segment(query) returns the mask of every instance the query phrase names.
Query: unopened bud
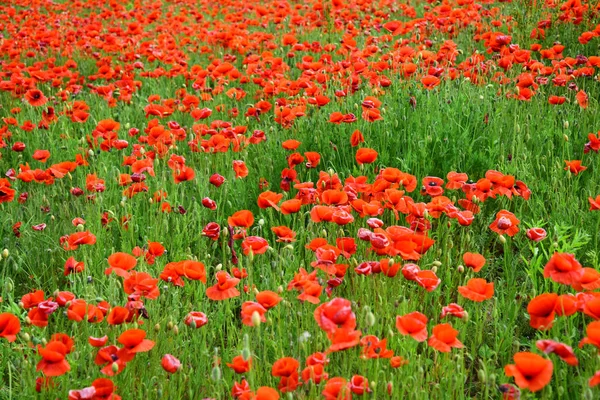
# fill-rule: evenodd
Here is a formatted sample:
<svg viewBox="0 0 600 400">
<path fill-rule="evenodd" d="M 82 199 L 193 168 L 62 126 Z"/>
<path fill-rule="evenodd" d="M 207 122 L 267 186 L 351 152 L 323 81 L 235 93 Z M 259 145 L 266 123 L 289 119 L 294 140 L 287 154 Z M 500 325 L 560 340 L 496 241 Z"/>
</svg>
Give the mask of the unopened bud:
<svg viewBox="0 0 600 400">
<path fill-rule="evenodd" d="M 168 330 L 172 330 L 174 326 L 173 322 L 171 321 L 170 320 L 167 324 L 167 328 Z"/>
<path fill-rule="evenodd" d="M 375 315 L 370 311 L 369 311 L 366 316 L 366 320 L 367 326 L 374 326 L 376 321 Z"/>
<path fill-rule="evenodd" d="M 179 329 L 177 325 L 176 324 L 173 328 L 173 333 L 176 335 L 178 335 L 179 331 Z"/>
<path fill-rule="evenodd" d="M 459 273 L 463 273 L 464 271 L 464 267 L 463 265 L 459 265 L 457 268 L 457 270 Z"/>
<path fill-rule="evenodd" d="M 506 239 L 504 235 L 499 235 L 499 238 L 498 238 L 501 243 L 504 244 L 506 243 Z"/>
<path fill-rule="evenodd" d="M 112 372 L 116 374 L 117 373 L 119 369 L 119 364 L 118 366 L 117 362 L 113 362 L 111 366 Z"/>
<path fill-rule="evenodd" d="M 221 379 L 222 375 L 221 369 L 217 366 L 214 366 L 211 372 L 211 379 L 214 381 L 218 381 Z"/>
<path fill-rule="evenodd" d="M 252 325 L 255 327 L 259 327 L 261 323 L 261 318 L 259 313 L 257 312 L 259 311 L 254 311 L 251 318 Z"/>
<path fill-rule="evenodd" d="M 2 254 L 1 252 L 3 258 L 8 258 L 10 254 L 8 249 L 5 248 L 2 252 Z"/>
<path fill-rule="evenodd" d="M 157 323 L 156 325 L 155 323 L 154 330 L 157 332 L 159 332 L 161 327 L 159 323 Z"/>
</svg>

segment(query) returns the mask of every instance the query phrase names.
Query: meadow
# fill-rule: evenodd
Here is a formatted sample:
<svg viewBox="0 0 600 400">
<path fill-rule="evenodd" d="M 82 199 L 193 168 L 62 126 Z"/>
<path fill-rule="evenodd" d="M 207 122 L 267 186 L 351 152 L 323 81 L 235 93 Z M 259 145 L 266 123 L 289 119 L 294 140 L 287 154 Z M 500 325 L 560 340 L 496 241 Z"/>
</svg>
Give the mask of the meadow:
<svg viewBox="0 0 600 400">
<path fill-rule="evenodd" d="M 0 1 L 0 6 L 0 399 L 254 399 L 591 399 L 600 397 L 600 60 L 600 1 L 447 0 L 167 1 Z"/>
</svg>

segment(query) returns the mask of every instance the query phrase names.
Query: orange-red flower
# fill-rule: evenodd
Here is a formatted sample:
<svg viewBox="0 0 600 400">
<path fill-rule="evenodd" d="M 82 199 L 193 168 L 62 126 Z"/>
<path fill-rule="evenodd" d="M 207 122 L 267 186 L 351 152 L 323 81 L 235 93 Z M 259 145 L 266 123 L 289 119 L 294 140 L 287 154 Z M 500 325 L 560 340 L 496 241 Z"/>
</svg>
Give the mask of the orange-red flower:
<svg viewBox="0 0 600 400">
<path fill-rule="evenodd" d="M 488 283 L 485 279 L 477 278 L 473 278 L 468 281 L 466 286 L 459 286 L 458 289 L 459 293 L 464 297 L 473 301 L 480 302 L 491 298 L 494 294 L 494 283 Z"/>
<path fill-rule="evenodd" d="M 573 254 L 563 253 L 554 253 L 544 268 L 544 277 L 546 278 L 550 277 L 553 281 L 567 285 L 572 285 L 577 283 L 583 278 L 584 271 L 580 263 L 575 258 Z"/>
<path fill-rule="evenodd" d="M 132 360 L 137 353 L 150 351 L 156 343 L 146 338 L 146 331 L 139 329 L 129 329 L 119 336 L 118 340 L 124 347 L 118 351 L 118 358 L 126 362 Z"/>
<path fill-rule="evenodd" d="M 403 316 L 396 316 L 396 327 L 402 335 L 409 335 L 419 342 L 422 342 L 426 340 L 428 335 L 427 328 L 428 317 L 419 312 L 415 311 L 415 312 L 410 313 Z"/>
<path fill-rule="evenodd" d="M 533 392 L 536 392 L 542 389 L 551 381 L 553 369 L 553 365 L 551 361 L 533 353 L 527 352 L 519 352 L 513 356 L 515 364 L 505 365 L 505 374 L 509 377 L 514 377 L 518 387 L 522 389 L 527 389 Z"/>
<path fill-rule="evenodd" d="M 207 297 L 212 300 L 223 300 L 239 296 L 240 292 L 235 287 L 241 280 L 230 276 L 226 271 L 220 271 L 216 273 L 217 282 L 214 286 L 207 288 L 206 293 Z"/>
<path fill-rule="evenodd" d="M 0 337 L 4 337 L 9 343 L 16 341 L 16 335 L 21 331 L 21 325 L 19 319 L 14 315 L 10 313 L 2 313 L 0 316 Z"/>
<path fill-rule="evenodd" d="M 554 293 L 545 293 L 533 298 L 529 303 L 527 307 L 527 311 L 530 315 L 530 326 L 535 329 L 544 330 L 551 328 L 555 314 L 555 309 L 558 299 L 558 295 Z"/>
<path fill-rule="evenodd" d="M 68 352 L 67 346 L 61 341 L 51 341 L 44 347 L 38 345 L 38 353 L 42 358 L 36 366 L 36 371 L 42 371 L 44 375 L 50 377 L 63 375 L 71 369 L 70 366 L 65 357 Z"/>
<path fill-rule="evenodd" d="M 495 221 L 489 226 L 493 231 L 501 235 L 506 234 L 511 237 L 515 235 L 519 232 L 518 223 L 519 225 L 520 221 L 514 214 L 506 210 L 502 210 L 497 213 Z"/>
<path fill-rule="evenodd" d="M 445 323 L 434 326 L 432 331 L 432 335 L 428 341 L 428 345 L 441 352 L 450 352 L 452 348 L 461 348 L 465 346 L 457 339 L 459 331 L 453 328 L 452 328 L 451 324 Z"/>
</svg>

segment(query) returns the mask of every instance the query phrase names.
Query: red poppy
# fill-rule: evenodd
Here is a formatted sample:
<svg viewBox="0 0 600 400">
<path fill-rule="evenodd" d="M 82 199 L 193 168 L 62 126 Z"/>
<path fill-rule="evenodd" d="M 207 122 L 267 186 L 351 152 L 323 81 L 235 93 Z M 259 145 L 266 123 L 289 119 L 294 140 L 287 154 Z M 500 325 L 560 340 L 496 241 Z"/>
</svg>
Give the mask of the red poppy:
<svg viewBox="0 0 600 400">
<path fill-rule="evenodd" d="M 51 341 L 44 347 L 38 345 L 38 352 L 42 359 L 36 366 L 36 371 L 41 371 L 48 377 L 63 375 L 71 369 L 69 364 L 65 358 L 68 351 L 67 345 L 59 341 Z"/>
<path fill-rule="evenodd" d="M 542 228 L 532 228 L 527 230 L 526 234 L 529 239 L 535 242 L 539 242 L 546 238 L 547 234 L 547 232 Z"/>
<path fill-rule="evenodd" d="M 410 313 L 403 316 L 396 316 L 396 327 L 402 335 L 409 335 L 419 342 L 426 341 L 428 336 L 427 327 L 428 318 L 423 314 L 417 311 Z"/>
<path fill-rule="evenodd" d="M 473 301 L 480 302 L 491 298 L 494 294 L 494 283 L 488 283 L 485 279 L 477 278 L 473 278 L 468 281 L 466 286 L 459 286 L 458 289 L 459 293 L 464 297 Z"/>
<path fill-rule="evenodd" d="M 460 348 L 465 347 L 457 338 L 459 332 L 455 329 L 449 324 L 445 323 L 434 326 L 432 331 L 432 335 L 428 341 L 428 345 L 441 352 L 450 352 L 452 348 Z"/>
<path fill-rule="evenodd" d="M 223 271 L 216 272 L 217 283 L 213 286 L 206 289 L 206 294 L 209 299 L 214 300 L 225 300 L 230 298 L 239 296 L 240 292 L 235 287 L 240 281 L 240 279 L 232 278 L 227 272 Z"/>
<path fill-rule="evenodd" d="M 252 360 L 251 358 L 250 358 L 246 360 L 240 355 L 237 356 L 233 358 L 231 363 L 227 363 L 227 366 L 232 369 L 235 373 L 239 374 L 243 374 L 249 372 L 251 368 Z"/>
<path fill-rule="evenodd" d="M 146 338 L 146 331 L 139 329 L 129 329 L 121 334 L 118 339 L 118 342 L 125 346 L 117 352 L 118 356 L 120 360 L 127 362 L 133 359 L 136 354 L 142 352 L 148 352 L 154 347 L 155 343 L 152 341 Z"/>
<path fill-rule="evenodd" d="M 208 319 L 206 315 L 204 313 L 200 312 L 191 312 L 186 315 L 184 322 L 187 326 L 191 326 L 195 328 L 199 328 L 207 324 L 208 323 Z"/>
<path fill-rule="evenodd" d="M 165 354 L 161 360 L 161 365 L 165 371 L 166 371 L 170 373 L 174 373 L 178 371 L 181 367 L 181 363 L 177 358 L 170 354 Z"/>
<path fill-rule="evenodd" d="M 550 277 L 553 281 L 567 285 L 571 285 L 579 282 L 583 278 L 584 271 L 580 263 L 575 258 L 573 254 L 561 253 L 554 253 L 544 268 L 544 277 L 546 278 Z"/>
<path fill-rule="evenodd" d="M 510 212 L 506 210 L 502 210 L 497 213 L 495 221 L 489 226 L 491 230 L 501 235 L 506 234 L 511 237 L 515 235 L 519 232 L 518 224 L 520 223 L 520 220 L 516 218 L 516 216 Z"/>
<path fill-rule="evenodd" d="M 551 328 L 555 314 L 555 309 L 558 299 L 558 295 L 554 293 L 545 293 L 533 298 L 529 303 L 527 307 L 527 311 L 530 315 L 530 326 L 535 329 L 544 330 Z"/>
<path fill-rule="evenodd" d="M 572 366 L 577 366 L 579 363 L 577 357 L 576 357 L 572 348 L 562 343 L 551 340 L 538 340 L 536 343 L 536 347 L 541 351 L 547 354 L 553 353 L 560 357 L 564 361 L 568 364 Z"/>
<path fill-rule="evenodd" d="M 0 316 L 0 336 L 6 339 L 10 344 L 16 340 L 16 335 L 21 331 L 21 325 L 19 319 L 14 315 L 10 313 L 2 313 Z"/>
<path fill-rule="evenodd" d="M 355 156 L 356 160 L 359 165 L 373 163 L 376 159 L 378 155 L 377 151 L 373 149 L 367 148 L 361 148 L 359 149 L 358 149 Z"/>
<path fill-rule="evenodd" d="M 564 169 L 574 174 L 574 175 L 578 175 L 581 172 L 587 169 L 587 167 L 581 165 L 582 160 L 575 160 L 569 161 L 565 160 L 566 166 Z"/>
<path fill-rule="evenodd" d="M 463 255 L 463 261 L 466 267 L 473 269 L 474 272 L 478 272 L 482 269 L 486 262 L 485 257 L 478 253 L 472 253 L 468 252 Z"/>
<path fill-rule="evenodd" d="M 528 352 L 521 352 L 514 355 L 515 364 L 505 365 L 505 374 L 509 377 L 514 377 L 516 385 L 523 389 L 527 389 L 533 392 L 543 389 L 550 381 L 552 377 L 553 367 L 552 362 L 536 354 Z"/>
</svg>

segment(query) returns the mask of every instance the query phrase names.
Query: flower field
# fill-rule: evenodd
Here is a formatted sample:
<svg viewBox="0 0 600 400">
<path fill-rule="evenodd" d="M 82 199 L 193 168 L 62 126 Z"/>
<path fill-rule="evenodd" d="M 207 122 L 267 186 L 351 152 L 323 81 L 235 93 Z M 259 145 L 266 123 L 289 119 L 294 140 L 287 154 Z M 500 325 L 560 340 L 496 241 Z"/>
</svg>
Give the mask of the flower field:
<svg viewBox="0 0 600 400">
<path fill-rule="evenodd" d="M 212 1 L 172 0 L 98 1 L 2 0 L 0 8 L 0 399 L 256 399 L 592 399 L 600 397 L 600 54 L 600 2 L 581 0 L 406 0 L 284 0 Z"/>
</svg>

